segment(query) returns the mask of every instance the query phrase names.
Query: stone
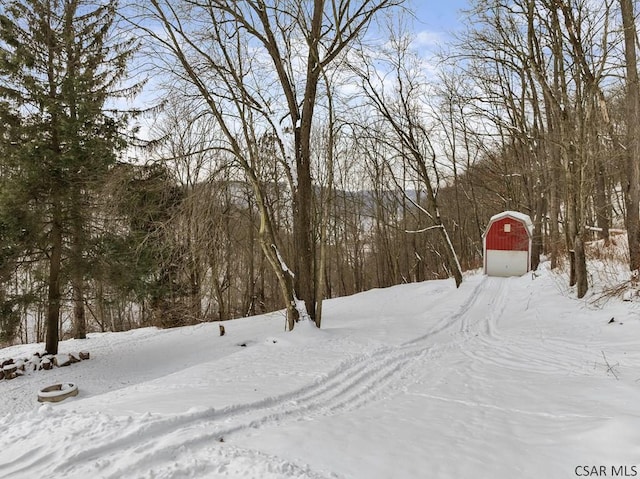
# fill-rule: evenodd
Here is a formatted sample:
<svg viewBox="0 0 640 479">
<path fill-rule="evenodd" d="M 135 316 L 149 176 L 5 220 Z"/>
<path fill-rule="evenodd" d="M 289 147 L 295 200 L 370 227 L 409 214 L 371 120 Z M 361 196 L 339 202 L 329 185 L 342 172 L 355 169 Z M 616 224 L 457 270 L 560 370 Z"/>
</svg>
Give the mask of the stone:
<svg viewBox="0 0 640 479">
<path fill-rule="evenodd" d="M 0 369 L 4 368 L 6 366 L 14 363 L 14 360 L 10 358 L 11 359 L 6 359 L 1 362 L 0 365 Z"/>
<path fill-rule="evenodd" d="M 59 367 L 64 367 L 70 365 L 71 363 L 70 355 L 68 354 L 61 353 L 54 356 L 53 361 L 54 366 Z"/>
</svg>

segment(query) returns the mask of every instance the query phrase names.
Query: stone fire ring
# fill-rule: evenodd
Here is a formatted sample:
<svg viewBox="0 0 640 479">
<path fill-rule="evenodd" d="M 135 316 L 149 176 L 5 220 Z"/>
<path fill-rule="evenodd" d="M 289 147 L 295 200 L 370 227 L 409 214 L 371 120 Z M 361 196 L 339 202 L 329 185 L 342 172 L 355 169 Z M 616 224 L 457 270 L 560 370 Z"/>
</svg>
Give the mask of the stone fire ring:
<svg viewBox="0 0 640 479">
<path fill-rule="evenodd" d="M 59 402 L 64 400 L 64 399 L 78 395 L 78 386 L 74 383 L 63 383 L 45 387 L 38 392 L 38 402 Z"/>
</svg>

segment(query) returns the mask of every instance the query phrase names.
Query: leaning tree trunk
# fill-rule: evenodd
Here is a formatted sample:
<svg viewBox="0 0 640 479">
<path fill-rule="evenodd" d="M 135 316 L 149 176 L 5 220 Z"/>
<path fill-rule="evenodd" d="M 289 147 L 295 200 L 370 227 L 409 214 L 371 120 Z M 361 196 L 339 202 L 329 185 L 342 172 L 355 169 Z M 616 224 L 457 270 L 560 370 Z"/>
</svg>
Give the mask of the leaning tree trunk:
<svg viewBox="0 0 640 479">
<path fill-rule="evenodd" d="M 440 215 L 437 199 L 424 159 L 419 153 L 419 149 L 413 145 L 412 152 L 427 192 L 427 198 L 431 211 L 431 215 L 439 234 L 445 249 L 444 253 L 447 266 L 456 283 L 456 288 L 462 284 L 463 278 L 461 266 L 459 262 L 458 257 L 452 242 Z"/>
<path fill-rule="evenodd" d="M 303 315 L 303 306 L 296 296 L 294 284 L 294 277 L 284 260 L 277 245 L 275 234 L 271 222 L 272 216 L 269 211 L 257 177 L 249 175 L 250 181 L 252 185 L 259 214 L 260 220 L 259 235 L 258 235 L 261 248 L 270 265 L 275 273 L 282 298 L 286 306 L 286 326 L 289 331 L 293 330 L 296 323 L 300 320 Z"/>
<path fill-rule="evenodd" d="M 440 218 L 439 213 L 436 213 L 436 221 L 439 227 L 438 229 L 442 240 L 445 245 L 445 255 L 447 259 L 448 266 L 455 281 L 457 287 L 461 286 L 463 279 L 462 270 L 454 247 L 447 230 Z"/>
</svg>

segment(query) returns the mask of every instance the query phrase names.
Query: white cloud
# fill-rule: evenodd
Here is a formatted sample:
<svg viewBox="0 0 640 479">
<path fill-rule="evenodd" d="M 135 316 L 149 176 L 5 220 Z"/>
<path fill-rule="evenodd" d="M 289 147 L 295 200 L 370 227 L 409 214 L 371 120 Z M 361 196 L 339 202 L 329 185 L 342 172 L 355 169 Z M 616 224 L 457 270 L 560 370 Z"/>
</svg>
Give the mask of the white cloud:
<svg viewBox="0 0 640 479">
<path fill-rule="evenodd" d="M 443 44 L 445 40 L 445 37 L 442 32 L 440 32 L 429 30 L 421 30 L 416 33 L 414 39 L 413 43 L 415 48 L 430 48 L 439 46 Z"/>
</svg>

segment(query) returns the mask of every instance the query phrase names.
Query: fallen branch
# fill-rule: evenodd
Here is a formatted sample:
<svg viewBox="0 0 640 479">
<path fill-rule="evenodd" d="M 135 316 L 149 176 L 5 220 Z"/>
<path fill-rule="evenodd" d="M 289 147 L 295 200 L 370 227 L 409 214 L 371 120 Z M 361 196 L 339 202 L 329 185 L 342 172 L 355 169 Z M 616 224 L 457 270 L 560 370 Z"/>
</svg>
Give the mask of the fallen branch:
<svg viewBox="0 0 640 479">
<path fill-rule="evenodd" d="M 603 358 L 607 366 L 608 367 L 607 372 L 611 372 L 618 381 L 619 379 L 619 378 L 613 368 L 616 366 L 611 366 L 608 361 L 604 352 L 605 351 L 601 351 Z"/>
</svg>

